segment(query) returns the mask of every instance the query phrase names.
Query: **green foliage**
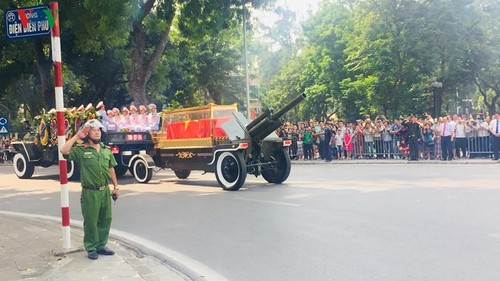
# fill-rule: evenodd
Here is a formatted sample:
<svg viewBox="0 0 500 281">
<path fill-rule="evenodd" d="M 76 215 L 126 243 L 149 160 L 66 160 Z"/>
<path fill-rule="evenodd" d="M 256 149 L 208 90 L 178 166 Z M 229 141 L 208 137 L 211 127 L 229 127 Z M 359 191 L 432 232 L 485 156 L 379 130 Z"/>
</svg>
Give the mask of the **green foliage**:
<svg viewBox="0 0 500 281">
<path fill-rule="evenodd" d="M 275 25 L 264 30 L 264 39 L 256 40 L 250 15 L 254 8 L 271 6 L 273 0 L 237 0 L 215 1 L 187 0 L 153 0 L 109 1 L 87 0 L 80 1 L 60 0 L 60 12 L 65 104 L 70 107 L 104 100 L 109 107 L 120 107 L 132 103 L 155 102 L 162 107 L 176 108 L 203 104 L 208 102 L 244 104 L 243 15 L 247 18 L 250 80 L 260 88 L 254 91 L 266 106 L 278 108 L 300 93 L 307 93 L 308 99 L 286 115 L 293 120 L 324 119 L 334 115 L 352 121 L 365 114 L 393 117 L 409 113 L 451 113 L 464 100 L 471 100 L 476 110 L 494 111 L 500 104 L 500 27 L 498 20 L 500 2 L 496 0 L 437 0 L 433 1 L 407 0 L 324 0 L 315 14 L 303 24 L 301 37 L 293 38 L 295 14 L 283 8 L 274 9 L 279 18 Z M 16 40 L 8 40 L 3 36 L 4 26 L 0 21 L 0 110 L 15 119 L 21 104 L 25 109 L 22 118 L 29 118 L 54 106 L 50 37 Z M 41 5 L 40 1 L 0 1 L 0 13 L 9 8 Z"/>
<path fill-rule="evenodd" d="M 64 33 L 69 33 L 73 36 L 75 52 L 86 54 L 100 55 L 104 55 L 106 51 L 125 46 L 128 40 L 128 35 L 132 27 L 128 23 L 132 7 L 127 1 L 112 1 L 90 0 L 77 1 L 67 0 L 61 0 L 59 5 L 60 13 L 61 27 Z"/>
<path fill-rule="evenodd" d="M 326 0 L 321 3 L 319 11 L 303 25 L 303 44 L 280 70 L 274 79 L 266 79 L 263 89 L 271 89 L 267 102 L 271 104 L 279 103 L 281 95 L 292 90 L 303 91 L 310 96 L 297 113 L 299 118 L 307 119 L 313 115 L 317 118 L 324 118 L 333 113 L 352 121 L 365 114 L 384 114 L 389 117 L 395 117 L 401 114 L 430 112 L 436 114 L 453 113 L 462 100 L 477 99 L 477 95 L 470 91 L 474 81 L 489 112 L 499 105 L 500 99 L 500 54 L 497 47 L 500 42 L 497 16 L 500 10 L 498 1 L 452 1 L 448 0 L 426 1 L 379 0 L 369 1 L 354 1 Z"/>
<path fill-rule="evenodd" d="M 90 0 L 78 1 L 60 0 L 59 4 L 65 104 L 70 107 L 104 100 L 109 107 L 120 107 L 134 102 L 154 102 L 163 107 L 173 107 L 197 105 L 211 101 L 243 104 L 242 93 L 244 88 L 242 70 L 242 29 L 241 22 L 244 8 L 265 6 L 270 0 L 252 1 L 208 1 L 194 0 L 104 1 Z M 50 37 L 8 41 L 0 35 L 0 105 L 13 116 L 20 104 L 26 105 L 28 114 L 32 116 L 54 105 L 52 64 L 50 50 Z M 0 12 L 7 8 L 22 7 L 42 4 L 38 1 L 0 1 Z M 134 70 L 140 79 L 138 87 L 132 88 L 131 74 Z M 134 88 L 145 92 L 145 99 L 137 100 Z M 133 68 L 134 64 L 143 68 Z M 2 20 L 0 27 L 4 30 Z"/>
</svg>

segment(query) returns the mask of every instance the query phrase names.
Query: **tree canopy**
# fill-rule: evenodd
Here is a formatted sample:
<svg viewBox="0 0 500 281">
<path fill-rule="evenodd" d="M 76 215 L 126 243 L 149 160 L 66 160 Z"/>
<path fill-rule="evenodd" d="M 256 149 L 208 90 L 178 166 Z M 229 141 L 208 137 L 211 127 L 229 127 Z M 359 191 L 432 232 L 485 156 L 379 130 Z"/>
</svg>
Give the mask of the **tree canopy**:
<svg viewBox="0 0 500 281">
<path fill-rule="evenodd" d="M 296 49 L 294 54 L 265 88 L 270 89 L 268 99 L 272 102 L 279 103 L 287 92 L 303 92 L 309 95 L 300 118 L 327 118 L 333 113 L 352 121 L 364 114 L 384 114 L 390 116 L 413 113 L 420 114 L 426 112 L 436 115 L 456 112 L 457 107 L 462 108 L 462 113 L 472 113 L 470 106 L 465 111 L 467 101 L 474 100 L 474 111 L 484 111 L 491 114 L 499 105 L 498 63 L 500 58 L 497 47 L 500 37 L 499 24 L 495 17 L 499 10 L 499 1 L 464 1 L 438 0 L 432 1 L 404 0 L 336 1 L 323 1 L 318 12 L 303 24 L 304 44 Z"/>
<path fill-rule="evenodd" d="M 253 97 L 261 100 L 265 107 L 278 107 L 302 92 L 308 95 L 307 100 L 287 115 L 289 119 L 299 120 L 328 118 L 333 115 L 353 121 L 364 114 L 382 114 L 393 117 L 403 114 L 428 112 L 434 115 L 456 112 L 457 108 L 464 113 L 486 112 L 491 114 L 500 107 L 500 24 L 497 19 L 500 9 L 500 2 L 493 0 L 323 0 L 315 13 L 301 25 L 301 34 L 294 33 L 295 13 L 283 7 L 275 7 L 277 21 L 272 27 L 260 28 L 254 17 L 248 22 L 249 63 Z M 65 104 L 71 107 L 103 100 L 111 107 L 154 102 L 163 107 L 175 108 L 203 104 L 208 102 L 244 104 L 243 16 L 249 17 L 258 9 L 273 8 L 274 0 L 238 0 L 216 1 L 186 0 L 149 0 L 109 1 L 87 0 L 82 1 L 60 0 L 60 12 Z M 50 37 L 10 40 L 0 35 L 0 111 L 13 119 L 28 119 L 54 106 Z M 43 4 L 38 0 L 0 0 L 0 11 Z M 0 21 L 1 34 L 5 32 L 4 21 Z"/>
</svg>

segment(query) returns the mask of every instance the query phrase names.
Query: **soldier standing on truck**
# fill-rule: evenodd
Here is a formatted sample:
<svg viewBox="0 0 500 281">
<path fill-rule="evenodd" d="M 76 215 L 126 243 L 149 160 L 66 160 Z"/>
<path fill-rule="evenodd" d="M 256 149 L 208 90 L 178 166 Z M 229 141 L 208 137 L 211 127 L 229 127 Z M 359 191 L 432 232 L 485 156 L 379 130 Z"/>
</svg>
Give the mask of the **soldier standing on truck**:
<svg viewBox="0 0 500 281">
<path fill-rule="evenodd" d="M 115 159 L 110 150 L 101 141 L 101 130 L 103 126 L 98 120 L 93 119 L 85 123 L 82 129 L 63 145 L 61 152 L 66 159 L 75 161 L 79 165 L 82 189 L 81 198 L 81 209 L 84 220 L 84 236 L 83 243 L 89 259 L 96 260 L 99 255 L 114 255 L 114 252 L 106 247 L 112 218 L 111 193 L 114 199 L 119 197 L 119 192 L 117 180 L 114 168 L 117 164 Z M 73 146 L 80 138 L 84 141 L 82 145 Z M 110 191 L 108 183 L 111 179 L 113 186 L 113 192 Z"/>
<path fill-rule="evenodd" d="M 117 131 L 117 125 L 113 119 L 107 115 L 107 114 L 104 103 L 101 100 L 96 107 L 98 111 L 97 110 L 97 115 L 100 116 L 105 129 L 105 131 Z"/>
<path fill-rule="evenodd" d="M 155 131 L 159 130 L 160 116 L 157 112 L 157 108 L 155 104 L 154 103 L 150 103 L 149 106 L 148 105 L 150 111 L 147 118 L 148 120 L 148 126 L 147 130 L 151 131 Z"/>
</svg>

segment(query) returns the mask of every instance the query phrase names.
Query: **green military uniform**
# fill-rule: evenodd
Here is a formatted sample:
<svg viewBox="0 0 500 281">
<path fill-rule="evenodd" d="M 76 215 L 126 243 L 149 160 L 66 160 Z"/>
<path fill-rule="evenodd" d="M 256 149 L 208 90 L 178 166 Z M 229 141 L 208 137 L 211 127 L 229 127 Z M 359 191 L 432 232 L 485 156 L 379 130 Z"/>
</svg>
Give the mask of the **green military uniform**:
<svg viewBox="0 0 500 281">
<path fill-rule="evenodd" d="M 108 169 L 117 165 L 115 158 L 109 149 L 101 143 L 101 147 L 100 152 L 88 145 L 78 146 L 72 147 L 69 155 L 65 155 L 66 159 L 75 161 L 79 165 L 82 189 L 81 200 L 81 208 L 84 220 L 84 246 L 87 251 L 99 250 L 104 248 L 108 240 L 109 233 L 112 217 L 110 192 L 108 184 L 111 177 Z"/>
</svg>

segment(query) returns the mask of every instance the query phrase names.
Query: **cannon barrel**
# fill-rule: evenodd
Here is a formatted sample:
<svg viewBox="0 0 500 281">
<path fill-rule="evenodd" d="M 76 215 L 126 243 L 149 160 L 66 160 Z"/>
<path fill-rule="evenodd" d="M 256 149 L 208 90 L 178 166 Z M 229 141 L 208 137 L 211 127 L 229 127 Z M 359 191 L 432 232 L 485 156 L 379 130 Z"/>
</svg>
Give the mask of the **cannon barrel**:
<svg viewBox="0 0 500 281">
<path fill-rule="evenodd" d="M 293 99 L 293 100 L 280 110 L 272 115 L 272 118 L 274 121 L 279 119 L 280 118 L 298 104 L 305 99 L 306 95 L 304 94 L 300 94 L 300 95 Z"/>
<path fill-rule="evenodd" d="M 268 117 L 271 113 L 271 110 L 267 109 L 264 112 L 255 119 L 249 123 L 246 127 L 249 128 L 251 128 L 255 126 L 259 123 L 264 119 Z"/>
<path fill-rule="evenodd" d="M 267 110 L 261 115 L 256 118 L 256 119 L 246 126 L 248 132 L 251 138 L 257 140 L 262 140 L 282 125 L 280 118 L 298 104 L 305 99 L 306 95 L 302 94 L 295 98 L 281 109 L 278 112 L 274 113 L 273 110 Z"/>
</svg>

